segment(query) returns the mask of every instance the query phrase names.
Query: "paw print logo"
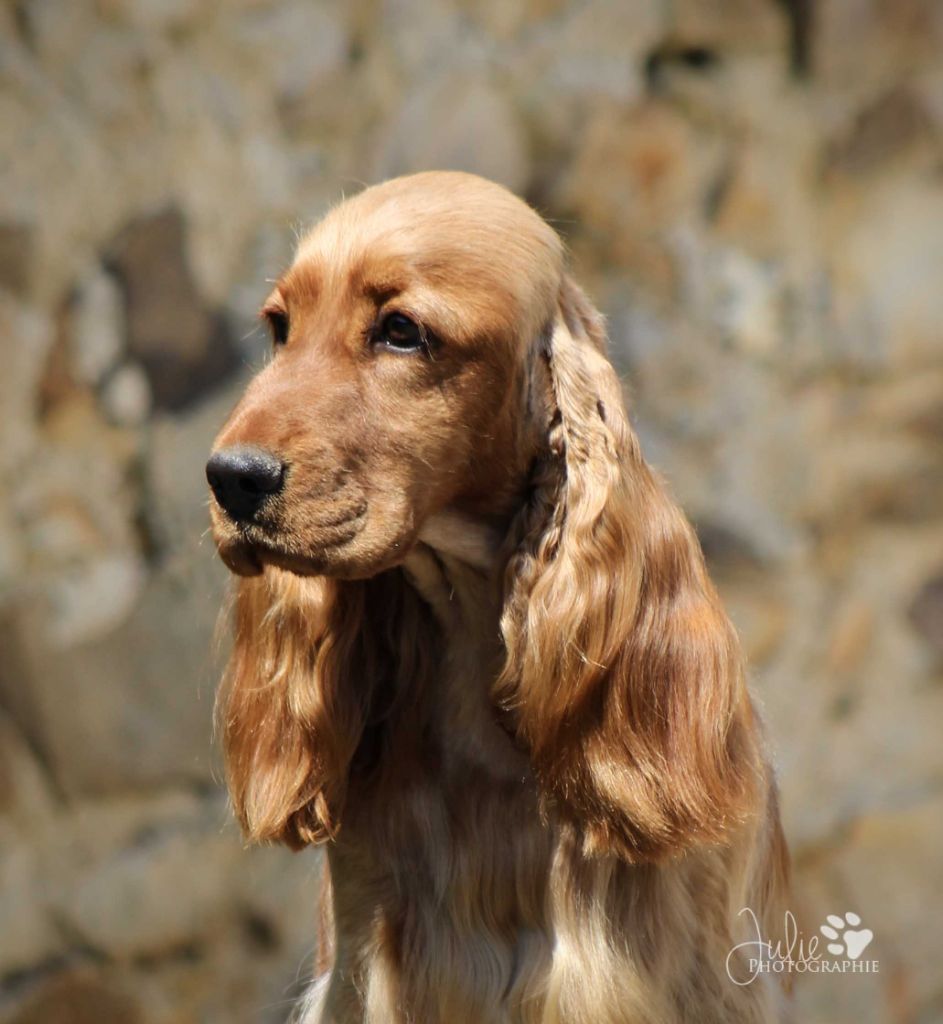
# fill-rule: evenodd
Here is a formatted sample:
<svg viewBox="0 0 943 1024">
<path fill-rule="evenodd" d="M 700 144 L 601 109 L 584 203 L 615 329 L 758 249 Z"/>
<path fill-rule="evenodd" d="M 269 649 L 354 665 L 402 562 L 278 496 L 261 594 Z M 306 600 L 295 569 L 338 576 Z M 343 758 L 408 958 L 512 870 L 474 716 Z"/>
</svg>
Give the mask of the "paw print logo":
<svg viewBox="0 0 943 1024">
<path fill-rule="evenodd" d="M 834 914 L 826 916 L 828 924 L 820 926 L 820 931 L 829 941 L 827 948 L 830 953 L 837 955 L 843 955 L 852 960 L 858 959 L 873 939 L 873 933 L 870 929 L 857 927 L 861 924 L 861 918 L 853 912 L 846 912 L 844 918 Z"/>
</svg>

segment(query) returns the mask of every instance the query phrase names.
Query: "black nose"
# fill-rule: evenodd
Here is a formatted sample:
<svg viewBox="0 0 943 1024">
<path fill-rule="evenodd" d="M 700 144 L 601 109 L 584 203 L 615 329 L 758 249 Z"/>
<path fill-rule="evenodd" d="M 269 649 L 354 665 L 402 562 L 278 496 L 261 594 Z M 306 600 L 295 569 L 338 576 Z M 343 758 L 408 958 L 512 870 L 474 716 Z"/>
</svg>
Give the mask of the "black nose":
<svg viewBox="0 0 943 1024">
<path fill-rule="evenodd" d="M 247 446 L 235 446 L 215 452 L 206 464 L 206 475 L 217 501 L 233 520 L 240 522 L 250 520 L 269 496 L 278 492 L 282 487 L 284 466 L 279 459 L 260 449 Z"/>
</svg>

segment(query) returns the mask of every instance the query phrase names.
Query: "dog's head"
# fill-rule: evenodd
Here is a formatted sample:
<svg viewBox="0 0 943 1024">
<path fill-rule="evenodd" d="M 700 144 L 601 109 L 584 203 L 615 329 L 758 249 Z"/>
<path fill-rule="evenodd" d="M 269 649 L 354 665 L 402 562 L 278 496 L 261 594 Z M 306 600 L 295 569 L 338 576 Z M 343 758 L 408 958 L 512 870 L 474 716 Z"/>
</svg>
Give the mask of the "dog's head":
<svg viewBox="0 0 943 1024">
<path fill-rule="evenodd" d="M 292 268 L 280 279 L 262 309 L 272 335 L 273 359 L 253 381 L 217 438 L 206 472 L 215 498 L 211 505 L 215 537 L 222 557 L 234 572 L 254 575 L 269 563 L 301 573 L 349 578 L 371 576 L 403 560 L 428 518 L 447 507 L 489 517 L 508 513 L 536 438 L 527 434 L 528 364 L 542 329 L 552 317 L 561 276 L 561 246 L 555 233 L 525 204 L 495 184 L 461 173 L 430 173 L 389 181 L 339 205 L 301 241 Z"/>
</svg>

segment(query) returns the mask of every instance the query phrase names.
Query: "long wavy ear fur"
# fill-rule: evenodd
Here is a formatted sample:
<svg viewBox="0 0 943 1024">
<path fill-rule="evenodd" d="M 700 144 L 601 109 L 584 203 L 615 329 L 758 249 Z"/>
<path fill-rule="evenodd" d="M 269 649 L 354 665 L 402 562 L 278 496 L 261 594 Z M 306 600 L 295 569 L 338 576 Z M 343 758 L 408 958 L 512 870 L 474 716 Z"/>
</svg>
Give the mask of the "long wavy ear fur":
<svg viewBox="0 0 943 1024">
<path fill-rule="evenodd" d="M 324 579 L 303 579 L 271 569 L 263 575 L 239 581 L 235 597 L 233 648 L 218 698 L 218 717 L 231 799 L 246 836 L 253 840 L 278 840 L 296 848 L 331 836 L 344 799 L 350 765 L 363 731 L 371 695 L 369 675 L 358 688 L 347 684 L 352 663 L 363 665 L 364 655 L 358 636 L 364 612 L 365 591 L 361 585 L 340 585 Z"/>
<path fill-rule="evenodd" d="M 414 707 L 440 662 L 438 634 L 422 601 L 397 568 L 358 582 L 302 577 L 271 568 L 263 575 L 240 580 L 235 594 L 233 647 L 217 700 L 218 730 L 222 736 L 230 798 L 247 838 L 256 841 L 279 841 L 295 848 L 329 839 L 340 829 L 348 787 L 378 771 L 381 762 L 398 757 L 379 757 L 384 745 L 406 738 L 406 726 L 386 726 L 403 718 L 403 708 Z"/>
<path fill-rule="evenodd" d="M 537 464 L 532 498 L 517 522 L 517 549 L 508 564 L 502 625 L 507 655 L 496 696 L 511 712 L 530 754 L 548 807 L 580 832 L 586 853 L 613 852 L 632 861 L 658 860 L 696 842 L 718 842 L 753 810 L 762 768 L 752 710 L 745 689 L 738 642 L 711 583 L 693 530 L 644 460 L 624 410 L 619 382 L 606 358 L 602 320 L 576 285 L 564 280 L 554 325 L 542 347 L 550 413 L 546 451 Z"/>
</svg>

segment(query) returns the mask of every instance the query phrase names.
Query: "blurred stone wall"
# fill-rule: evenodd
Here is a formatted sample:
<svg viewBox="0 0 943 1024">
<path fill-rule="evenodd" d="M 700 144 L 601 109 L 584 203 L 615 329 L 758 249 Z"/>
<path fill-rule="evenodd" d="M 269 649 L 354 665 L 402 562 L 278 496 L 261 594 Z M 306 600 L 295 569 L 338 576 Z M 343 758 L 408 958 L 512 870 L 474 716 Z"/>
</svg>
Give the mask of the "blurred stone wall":
<svg viewBox="0 0 943 1024">
<path fill-rule="evenodd" d="M 202 466 L 213 434 L 264 348 L 253 314 L 290 255 L 295 229 L 365 182 L 414 169 L 457 166 L 498 178 L 531 200 L 567 237 L 575 270 L 610 318 L 613 354 L 625 376 L 642 442 L 693 518 L 746 646 L 778 759 L 786 823 L 797 865 L 796 911 L 810 934 L 827 914 L 855 910 L 873 930 L 880 975 L 808 978 L 799 988 L 801 1022 L 929 1022 L 943 1019 L 939 899 L 943 875 L 943 6 L 934 0 L 353 0 L 347 3 L 292 0 L 21 0 L 0 6 L 0 418 L 0 1019 L 6 1024 L 237 1024 L 280 1020 L 312 965 L 318 856 L 245 850 L 228 818 L 212 754 L 213 630 L 226 582 L 208 539 Z"/>
</svg>

